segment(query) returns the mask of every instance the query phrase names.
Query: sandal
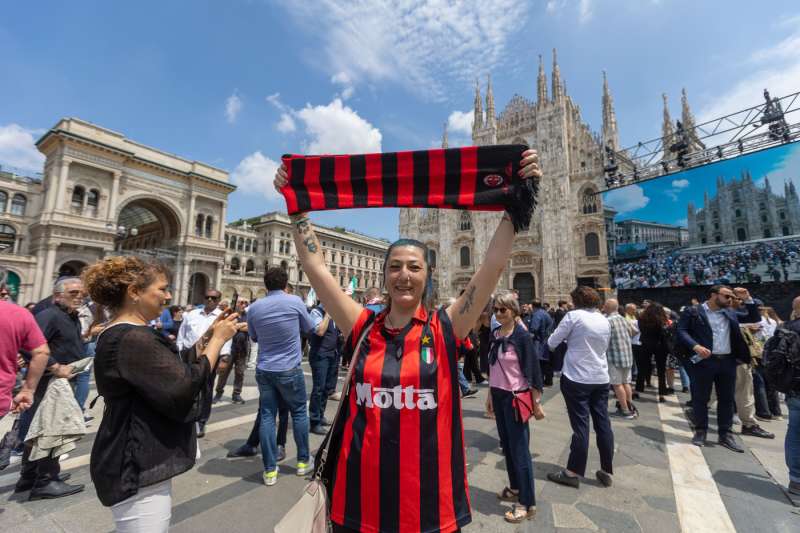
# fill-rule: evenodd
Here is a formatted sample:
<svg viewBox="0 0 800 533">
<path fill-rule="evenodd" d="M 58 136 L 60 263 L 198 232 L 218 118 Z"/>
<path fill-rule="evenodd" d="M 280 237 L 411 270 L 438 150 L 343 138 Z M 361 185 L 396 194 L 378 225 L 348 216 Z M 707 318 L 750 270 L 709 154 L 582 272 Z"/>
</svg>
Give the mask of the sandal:
<svg viewBox="0 0 800 533">
<path fill-rule="evenodd" d="M 504 517 L 507 522 L 512 523 L 520 523 L 526 520 L 530 520 L 534 518 L 536 514 L 536 507 L 534 506 L 528 507 L 527 510 L 524 506 L 514 505 L 511 510 L 506 512 Z"/>
<path fill-rule="evenodd" d="M 519 491 L 515 491 L 509 487 L 505 487 L 501 492 L 497 494 L 497 498 L 502 501 L 511 502 L 517 502 L 519 497 Z"/>
</svg>

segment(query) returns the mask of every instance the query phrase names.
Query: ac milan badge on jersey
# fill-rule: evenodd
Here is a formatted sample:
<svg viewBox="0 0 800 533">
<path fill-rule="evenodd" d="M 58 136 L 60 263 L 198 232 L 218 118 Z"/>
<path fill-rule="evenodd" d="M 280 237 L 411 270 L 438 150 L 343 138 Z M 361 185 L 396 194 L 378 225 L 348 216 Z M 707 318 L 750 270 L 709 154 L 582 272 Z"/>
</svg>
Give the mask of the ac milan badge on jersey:
<svg viewBox="0 0 800 533">
<path fill-rule="evenodd" d="M 427 364 L 431 364 L 434 359 L 432 347 L 431 337 L 427 334 L 423 334 L 421 341 L 421 348 L 420 352 L 422 361 Z"/>
<path fill-rule="evenodd" d="M 495 174 L 491 174 L 484 177 L 483 181 L 486 186 L 491 187 L 496 187 L 502 184 L 504 180 L 502 176 Z"/>
</svg>

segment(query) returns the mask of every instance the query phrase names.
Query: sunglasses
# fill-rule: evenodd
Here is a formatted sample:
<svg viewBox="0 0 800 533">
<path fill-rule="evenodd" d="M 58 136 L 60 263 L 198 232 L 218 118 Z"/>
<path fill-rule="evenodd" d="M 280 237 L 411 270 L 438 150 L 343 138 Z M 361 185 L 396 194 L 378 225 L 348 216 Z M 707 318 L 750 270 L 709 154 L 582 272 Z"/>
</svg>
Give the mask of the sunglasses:
<svg viewBox="0 0 800 533">
<path fill-rule="evenodd" d="M 9 297 L 10 295 L 10 293 L 6 292 L 2 292 L 4 293 L 0 293 L 0 297 Z"/>
<path fill-rule="evenodd" d="M 218 296 L 206 295 L 206 300 L 219 300 L 220 298 L 220 296 Z"/>
<path fill-rule="evenodd" d="M 501 307 L 494 307 L 493 310 L 494 313 L 505 313 L 507 310 L 507 308 Z"/>
<path fill-rule="evenodd" d="M 726 299 L 731 299 L 735 297 L 732 295 L 730 295 L 718 293 L 718 296 L 722 297 Z"/>
</svg>

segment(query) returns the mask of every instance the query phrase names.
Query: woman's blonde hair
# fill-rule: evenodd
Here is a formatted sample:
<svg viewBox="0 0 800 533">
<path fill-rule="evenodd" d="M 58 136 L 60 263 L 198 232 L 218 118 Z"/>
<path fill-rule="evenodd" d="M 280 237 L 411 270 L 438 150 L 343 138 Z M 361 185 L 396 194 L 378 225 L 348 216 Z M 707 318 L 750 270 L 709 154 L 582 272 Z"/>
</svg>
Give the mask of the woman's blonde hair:
<svg viewBox="0 0 800 533">
<path fill-rule="evenodd" d="M 498 292 L 495 296 L 493 305 L 507 308 L 511 310 L 515 317 L 520 315 L 520 306 L 518 301 L 513 292 L 507 290 Z"/>
</svg>

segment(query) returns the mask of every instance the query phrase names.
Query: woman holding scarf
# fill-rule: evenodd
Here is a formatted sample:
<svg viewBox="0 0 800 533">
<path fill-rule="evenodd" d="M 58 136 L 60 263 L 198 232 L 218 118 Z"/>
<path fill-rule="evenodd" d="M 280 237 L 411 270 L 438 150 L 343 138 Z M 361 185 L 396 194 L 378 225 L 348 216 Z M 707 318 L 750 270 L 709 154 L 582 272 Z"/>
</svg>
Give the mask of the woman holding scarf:
<svg viewBox="0 0 800 533">
<path fill-rule="evenodd" d="M 534 486 L 533 464 L 529 447 L 530 432 L 527 420 L 523 421 L 517 415 L 513 400 L 518 392 L 531 391 L 535 416 L 540 419 L 543 415 L 539 404 L 543 387 L 541 371 L 538 358 L 530 335 L 523 325 L 517 322 L 520 311 L 519 302 L 510 291 L 503 291 L 495 297 L 492 310 L 500 325 L 494 332 L 494 337 L 489 354 L 490 401 L 487 405 L 494 413 L 510 484 L 497 495 L 500 500 L 515 503 L 511 510 L 505 513 L 505 521 L 512 523 L 518 523 L 534 517 L 536 512 Z"/>
<path fill-rule="evenodd" d="M 471 148 L 457 154 L 448 150 L 355 156 L 287 158 L 275 176 L 275 188 L 286 197 L 300 262 L 315 292 L 346 337 L 345 352 L 361 346 L 352 359 L 351 385 L 340 416 L 333 427 L 331 450 L 321 474 L 326 483 L 330 500 L 330 518 L 336 531 L 400 531 L 453 532 L 471 522 L 459 394 L 456 340 L 467 336 L 496 285 L 511 253 L 515 230 L 528 222 L 514 217 L 515 208 L 532 213 L 532 195 L 528 206 L 514 206 L 503 216 L 487 249 L 486 258 L 454 305 L 428 313 L 424 301 L 430 270 L 425 244 L 405 238 L 393 243 L 387 251 L 384 264 L 384 284 L 388 295 L 386 308 L 377 315 L 342 292 L 338 282 L 326 267 L 321 246 L 307 216 L 297 205 L 313 209 L 367 206 L 360 201 L 371 200 L 370 206 L 402 205 L 409 202 L 421 207 L 435 194 L 434 187 L 441 185 L 439 200 L 445 201 L 454 184 L 446 171 L 454 153 L 460 160 L 462 184 L 473 181 L 475 170 L 468 161 L 485 147 Z M 513 148 L 514 158 L 507 160 L 510 187 L 541 176 L 536 151 Z M 500 167 L 476 176 L 491 187 L 501 187 L 506 161 Z M 358 180 L 347 178 L 347 172 L 363 176 Z M 362 177 L 384 174 L 374 181 Z M 460 195 L 449 206 L 468 196 Z M 320 178 L 327 171 L 331 180 Z"/>
</svg>

